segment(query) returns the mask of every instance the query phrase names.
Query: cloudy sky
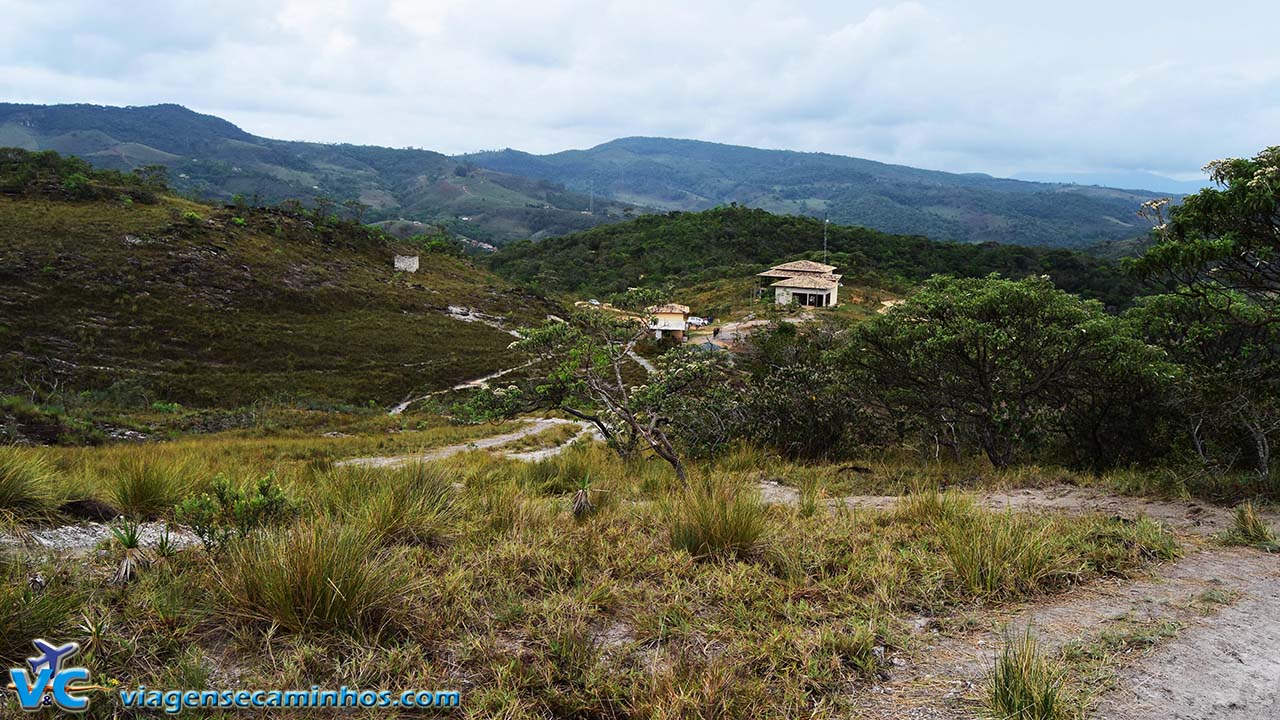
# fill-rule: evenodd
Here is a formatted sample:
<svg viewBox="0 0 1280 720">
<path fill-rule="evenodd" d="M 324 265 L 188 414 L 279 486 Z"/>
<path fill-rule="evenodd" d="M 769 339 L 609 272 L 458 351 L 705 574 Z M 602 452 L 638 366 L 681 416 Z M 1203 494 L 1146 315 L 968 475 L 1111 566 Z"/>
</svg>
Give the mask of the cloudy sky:
<svg viewBox="0 0 1280 720">
<path fill-rule="evenodd" d="M 628 134 L 685 137 L 765 147 L 832 152 L 945 170 L 1012 173 L 1145 170 L 1188 179 L 1210 158 L 1254 153 L 1280 141 L 1280 52 L 1272 37 L 1280 22 L 1280 3 L 1264 0 L 1201 2 L 971 0 L 845 1 L 653 0 L 622 2 L 563 0 L 249 0 L 108 3 L 72 0 L 0 1 L 0 101 L 132 105 L 172 102 L 229 119 L 251 132 L 277 138 L 421 147 L 452 153 L 507 147 L 544 152 L 592 145 Z"/>
</svg>

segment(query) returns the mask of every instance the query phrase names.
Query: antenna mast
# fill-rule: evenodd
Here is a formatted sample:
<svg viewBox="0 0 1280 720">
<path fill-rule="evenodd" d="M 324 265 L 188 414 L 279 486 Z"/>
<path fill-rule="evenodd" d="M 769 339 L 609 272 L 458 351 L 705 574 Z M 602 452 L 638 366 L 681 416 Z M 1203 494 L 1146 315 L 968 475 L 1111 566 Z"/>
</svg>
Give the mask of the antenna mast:
<svg viewBox="0 0 1280 720">
<path fill-rule="evenodd" d="M 823 238 L 824 264 L 826 264 L 828 259 L 828 228 L 829 220 L 825 211 L 824 213 L 823 234 Z"/>
</svg>

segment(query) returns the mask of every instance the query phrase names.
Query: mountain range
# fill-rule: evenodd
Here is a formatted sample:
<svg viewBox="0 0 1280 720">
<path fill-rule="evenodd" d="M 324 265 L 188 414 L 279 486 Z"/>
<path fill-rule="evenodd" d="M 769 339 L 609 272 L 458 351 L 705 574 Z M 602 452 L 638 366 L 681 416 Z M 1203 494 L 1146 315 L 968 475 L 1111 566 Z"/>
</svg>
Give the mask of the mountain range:
<svg viewBox="0 0 1280 720">
<path fill-rule="evenodd" d="M 734 203 L 778 213 L 828 217 L 834 222 L 941 240 L 1083 248 L 1146 236 L 1147 228 L 1135 214 L 1142 203 L 1162 193 L 1069 183 L 1044 183 L 920 169 L 831 154 L 768 150 L 690 140 L 638 137 L 619 139 L 590 148 L 539 156 L 511 149 L 450 157 L 430 150 L 275 140 L 250 134 L 228 121 L 173 105 L 130 107 L 0 104 L 0 146 L 55 150 L 84 157 L 99 167 L 126 170 L 157 163 L 168 166 L 171 186 L 196 198 L 227 201 L 236 196 L 269 204 L 295 198 L 309 204 L 328 203 L 367 222 L 405 220 L 442 225 L 463 238 L 496 245 L 575 232 L 647 212 L 704 209 Z"/>
<path fill-rule="evenodd" d="M 561 183 L 568 188 L 662 210 L 700 210 L 732 202 L 777 213 L 825 216 L 834 222 L 941 240 L 1083 248 L 1106 242 L 1144 236 L 1150 229 L 1135 214 L 1143 202 L 1163 194 L 1066 183 L 1045 183 L 996 178 L 987 175 L 947 173 L 830 154 L 767 150 L 690 140 L 636 137 L 614 140 L 587 150 L 573 150 L 538 156 L 510 149 L 463 156 L 466 160 L 492 170 Z"/>
</svg>

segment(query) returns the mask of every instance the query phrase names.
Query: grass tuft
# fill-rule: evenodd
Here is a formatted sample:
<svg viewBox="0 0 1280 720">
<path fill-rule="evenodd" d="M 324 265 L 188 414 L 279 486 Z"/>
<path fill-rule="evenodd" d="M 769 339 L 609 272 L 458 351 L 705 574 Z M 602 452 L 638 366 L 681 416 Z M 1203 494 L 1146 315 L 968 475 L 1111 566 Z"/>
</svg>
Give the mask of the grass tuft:
<svg viewBox="0 0 1280 720">
<path fill-rule="evenodd" d="M 950 570 L 962 590 L 969 596 L 998 599 L 1014 598 L 1045 591 L 1064 584 L 1084 570 L 1083 564 L 1069 553 L 1065 537 L 1054 524 L 1033 523 L 1023 516 L 1006 513 L 982 513 L 956 519 L 941 529 L 942 548 Z"/>
<path fill-rule="evenodd" d="M 1065 672 L 1058 664 L 1041 654 L 1037 640 L 1028 629 L 1021 635 L 1007 639 L 1004 647 L 996 659 L 988 682 L 987 693 L 989 717 L 1001 720 L 1066 720 L 1078 717 L 1078 706 L 1071 701 L 1065 688 Z"/>
<path fill-rule="evenodd" d="M 1280 552 L 1280 543 L 1275 532 L 1260 517 L 1254 504 L 1250 502 L 1245 502 L 1235 507 L 1233 525 L 1225 534 L 1225 541 L 1229 544 L 1255 546 L 1273 552 Z"/>
<path fill-rule="evenodd" d="M 344 469 L 332 471 L 329 476 L 331 484 L 330 502 L 337 501 L 340 516 L 375 533 L 382 544 L 439 544 L 447 534 L 449 526 L 457 516 L 451 477 L 441 465 L 413 464 L 392 470 L 358 470 Z"/>
<path fill-rule="evenodd" d="M 393 557 L 375 551 L 381 537 L 376 530 L 322 519 L 251 535 L 230 547 L 227 570 L 220 575 L 220 581 L 233 613 L 270 623 L 292 632 L 340 632 L 363 638 L 376 638 L 388 629 L 405 627 L 407 597 L 420 588 L 420 582 L 410 579 Z"/>
<path fill-rule="evenodd" d="M 751 556 L 759 550 L 768 529 L 765 507 L 757 495 L 722 477 L 692 483 L 668 509 L 671 543 L 674 548 L 684 550 L 697 558 L 716 557 L 739 558 Z"/>
<path fill-rule="evenodd" d="M 15 447 L 0 447 L 0 510 L 18 517 L 38 516 L 52 512 L 56 506 L 57 496 L 53 483 L 54 471 L 42 458 L 32 452 Z"/>
<path fill-rule="evenodd" d="M 162 517 L 196 489 L 195 473 L 189 463 L 180 458 L 136 454 L 123 456 L 110 472 L 108 479 L 108 489 L 114 504 L 125 514 L 135 518 L 152 519 Z"/>
</svg>

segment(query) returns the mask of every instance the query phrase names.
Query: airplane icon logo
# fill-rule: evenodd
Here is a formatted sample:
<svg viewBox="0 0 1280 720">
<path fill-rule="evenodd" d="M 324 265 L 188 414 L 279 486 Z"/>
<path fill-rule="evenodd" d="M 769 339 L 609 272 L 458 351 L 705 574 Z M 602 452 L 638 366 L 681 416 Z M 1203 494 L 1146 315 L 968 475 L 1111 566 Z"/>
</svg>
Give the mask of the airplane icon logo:
<svg viewBox="0 0 1280 720">
<path fill-rule="evenodd" d="M 37 639 L 32 642 L 41 655 L 27 658 L 27 662 L 33 675 L 38 675 L 43 668 L 49 668 L 53 674 L 57 674 L 62 668 L 63 661 L 77 653 L 79 649 L 78 643 L 72 642 L 56 647 L 52 644 L 42 639 Z"/>
</svg>

